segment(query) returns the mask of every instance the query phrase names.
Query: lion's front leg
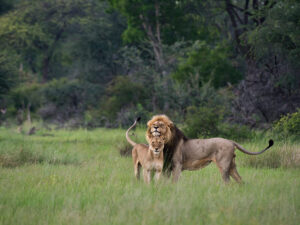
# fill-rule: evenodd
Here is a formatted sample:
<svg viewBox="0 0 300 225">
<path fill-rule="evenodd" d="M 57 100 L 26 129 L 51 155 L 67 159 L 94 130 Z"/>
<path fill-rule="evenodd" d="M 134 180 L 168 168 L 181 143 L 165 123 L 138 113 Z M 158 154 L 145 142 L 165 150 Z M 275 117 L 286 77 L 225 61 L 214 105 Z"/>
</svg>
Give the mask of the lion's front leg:
<svg viewBox="0 0 300 225">
<path fill-rule="evenodd" d="M 180 142 L 177 147 L 175 151 L 175 153 L 173 157 L 173 165 L 172 174 L 173 182 L 177 182 L 179 179 L 182 169 L 182 160 L 183 160 L 182 156 L 182 152 L 181 148 L 183 141 L 180 141 Z"/>
<path fill-rule="evenodd" d="M 151 170 L 149 169 L 143 168 L 143 172 L 144 180 L 145 183 L 149 184 L 151 180 Z"/>
<path fill-rule="evenodd" d="M 172 174 L 173 182 L 177 182 L 178 181 L 182 170 L 182 166 L 181 163 L 176 163 L 174 166 L 173 171 L 172 169 Z"/>
<path fill-rule="evenodd" d="M 162 169 L 157 169 L 155 175 L 154 179 L 155 179 L 156 182 L 159 180 L 162 172 Z"/>
</svg>

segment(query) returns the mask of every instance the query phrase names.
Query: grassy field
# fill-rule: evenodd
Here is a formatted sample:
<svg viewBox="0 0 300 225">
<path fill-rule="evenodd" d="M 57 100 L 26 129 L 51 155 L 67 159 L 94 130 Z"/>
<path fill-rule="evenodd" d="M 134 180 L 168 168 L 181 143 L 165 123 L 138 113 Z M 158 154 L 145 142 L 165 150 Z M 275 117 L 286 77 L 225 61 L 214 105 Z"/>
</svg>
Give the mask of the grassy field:
<svg viewBox="0 0 300 225">
<path fill-rule="evenodd" d="M 236 160 L 239 172 L 245 181 L 245 185 L 239 185 L 233 182 L 228 185 L 224 185 L 218 170 L 213 164 L 201 170 L 193 172 L 183 172 L 180 181 L 176 184 L 172 184 L 168 179 L 164 178 L 157 184 L 146 185 L 135 180 L 131 158 L 121 157 L 118 150 L 119 143 L 124 141 L 125 131 L 120 129 L 109 130 L 105 129 L 99 129 L 92 131 L 81 130 L 71 131 L 64 130 L 52 131 L 39 130 L 36 135 L 30 136 L 19 134 L 13 129 L 0 128 L 0 224 L 114 224 L 239 224 L 244 225 L 249 224 L 280 225 L 299 224 L 300 218 L 300 170 L 298 162 L 300 149 L 300 143 L 275 142 L 275 146 L 261 156 L 247 156 L 238 152 Z M 245 147 L 252 151 L 260 150 L 267 145 L 267 140 L 262 138 L 251 142 L 242 143 Z M 144 130 L 138 130 L 138 140 L 143 140 Z"/>
</svg>

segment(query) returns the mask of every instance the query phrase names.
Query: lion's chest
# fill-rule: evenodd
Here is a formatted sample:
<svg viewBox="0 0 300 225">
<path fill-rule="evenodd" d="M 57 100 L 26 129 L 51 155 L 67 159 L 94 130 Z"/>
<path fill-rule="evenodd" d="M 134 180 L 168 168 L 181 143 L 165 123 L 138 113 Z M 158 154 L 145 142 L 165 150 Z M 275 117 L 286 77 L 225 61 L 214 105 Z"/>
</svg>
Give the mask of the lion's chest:
<svg viewBox="0 0 300 225">
<path fill-rule="evenodd" d="M 163 162 L 159 160 L 153 160 L 147 163 L 147 170 L 162 170 L 163 166 Z"/>
</svg>

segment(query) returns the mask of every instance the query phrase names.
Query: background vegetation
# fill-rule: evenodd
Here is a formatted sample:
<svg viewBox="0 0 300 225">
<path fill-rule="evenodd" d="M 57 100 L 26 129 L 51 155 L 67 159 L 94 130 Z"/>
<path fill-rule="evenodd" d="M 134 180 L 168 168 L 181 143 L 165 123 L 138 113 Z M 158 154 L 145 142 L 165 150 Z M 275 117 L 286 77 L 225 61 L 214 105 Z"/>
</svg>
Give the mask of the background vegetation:
<svg viewBox="0 0 300 225">
<path fill-rule="evenodd" d="M 299 148 L 300 126 L 300 4 L 298 0 L 163 0 L 0 0 L 0 224 L 244 224 L 298 224 L 300 212 Z M 258 151 L 266 147 L 268 139 L 273 138 L 276 144 L 261 156 L 248 156 L 237 151 L 236 162 L 246 185 L 232 184 L 225 186 L 216 167 L 212 165 L 200 171 L 183 173 L 179 183 L 173 184 L 165 177 L 157 184 L 146 185 L 134 179 L 131 159 L 127 157 L 132 151 L 124 139 L 125 130 L 137 116 L 143 117 L 135 136 L 136 141 L 145 143 L 145 123 L 153 114 L 166 113 L 189 138 L 220 136 L 235 140 L 251 151 Z"/>
<path fill-rule="evenodd" d="M 47 123 L 55 123 L 60 127 L 127 127 L 136 116 L 142 116 L 145 123 L 152 114 L 164 113 L 168 115 L 178 124 L 186 124 L 189 135 L 196 136 L 200 132 L 203 136 L 222 135 L 229 125 L 242 124 L 252 128 L 268 128 L 283 115 L 296 112 L 300 105 L 300 79 L 299 36 L 300 6 L 297 0 L 246 0 L 240 1 L 228 0 L 212 1 L 208 0 L 198 1 L 187 0 L 171 1 L 93 0 L 89 1 L 77 0 L 73 1 L 39 0 L 14 1 L 0 0 L 0 107 L 2 109 L 1 122 L 7 125 L 13 123 L 21 124 L 26 120 L 41 120 Z M 203 130 L 193 134 L 191 120 L 198 116 L 198 124 L 205 122 L 213 127 L 214 131 Z M 201 121 L 201 113 L 209 115 L 206 121 Z"/>
</svg>

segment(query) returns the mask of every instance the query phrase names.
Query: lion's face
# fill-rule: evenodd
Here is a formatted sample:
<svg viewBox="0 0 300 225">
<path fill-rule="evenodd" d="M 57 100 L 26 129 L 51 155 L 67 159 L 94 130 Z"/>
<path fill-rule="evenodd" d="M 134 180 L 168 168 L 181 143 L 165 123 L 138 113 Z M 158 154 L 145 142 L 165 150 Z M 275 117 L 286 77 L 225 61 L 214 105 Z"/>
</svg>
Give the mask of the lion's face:
<svg viewBox="0 0 300 225">
<path fill-rule="evenodd" d="M 163 138 L 164 142 L 167 143 L 172 137 L 172 133 L 171 128 L 174 126 L 172 122 L 167 116 L 163 115 L 156 115 L 158 116 L 154 116 L 147 124 L 148 128 L 147 129 L 146 138 L 149 143 L 153 137 L 159 137 Z"/>
<path fill-rule="evenodd" d="M 162 150 L 163 152 L 164 144 L 164 140 L 162 138 L 158 137 L 153 137 L 150 142 L 149 144 L 149 148 L 154 154 L 155 155 L 159 155 Z"/>
<path fill-rule="evenodd" d="M 155 121 L 150 127 L 150 132 L 151 132 L 153 136 L 159 136 L 163 135 L 163 136 L 167 133 L 169 128 L 168 127 L 163 121 Z"/>
</svg>

